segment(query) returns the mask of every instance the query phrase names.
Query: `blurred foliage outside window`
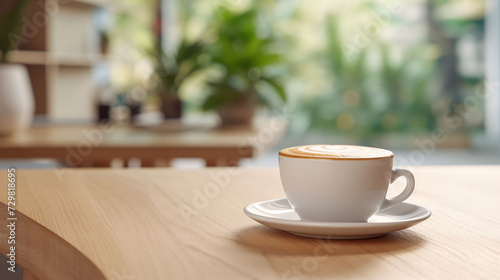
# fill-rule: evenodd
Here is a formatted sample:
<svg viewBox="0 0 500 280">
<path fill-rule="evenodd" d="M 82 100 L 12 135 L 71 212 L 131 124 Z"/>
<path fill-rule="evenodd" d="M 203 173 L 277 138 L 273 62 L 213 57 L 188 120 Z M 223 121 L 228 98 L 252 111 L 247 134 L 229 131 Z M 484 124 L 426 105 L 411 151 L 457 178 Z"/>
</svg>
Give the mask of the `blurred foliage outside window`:
<svg viewBox="0 0 500 280">
<path fill-rule="evenodd" d="M 255 10 L 258 14 L 258 36 L 265 38 L 271 34 L 280 42 L 275 46 L 286 58 L 281 67 L 275 67 L 269 71 L 280 71 L 287 94 L 286 110 L 292 114 L 291 133 L 303 136 L 305 132 L 349 136 L 366 142 L 372 137 L 389 133 L 415 134 L 428 133 L 437 127 L 463 132 L 483 130 L 483 104 L 466 115 L 460 113 L 461 103 L 478 89 L 483 78 L 484 0 L 424 0 L 392 1 L 347 0 L 337 1 L 278 0 L 272 1 L 227 0 L 213 1 L 192 0 L 177 2 L 178 34 L 189 40 L 198 40 L 203 37 L 208 43 L 218 40 L 218 33 L 214 26 L 215 19 L 220 20 L 220 11 L 224 9 L 239 11 Z M 116 68 L 114 81 L 124 87 L 131 87 L 144 82 L 152 70 L 150 61 L 145 52 L 152 45 L 151 29 L 155 5 L 153 0 L 129 0 L 122 1 L 138 7 L 131 12 L 119 13 L 116 20 L 115 43 L 119 58 L 124 59 Z M 201 110 L 203 101 L 210 89 L 206 83 L 222 69 L 208 69 L 203 73 L 192 78 L 180 91 L 190 110 Z"/>
</svg>

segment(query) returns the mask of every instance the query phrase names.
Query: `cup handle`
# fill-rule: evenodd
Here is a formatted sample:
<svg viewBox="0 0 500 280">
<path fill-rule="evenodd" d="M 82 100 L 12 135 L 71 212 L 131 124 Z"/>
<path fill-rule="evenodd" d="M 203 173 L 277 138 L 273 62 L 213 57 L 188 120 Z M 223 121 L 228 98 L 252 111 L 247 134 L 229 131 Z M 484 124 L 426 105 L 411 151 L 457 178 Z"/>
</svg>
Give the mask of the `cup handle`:
<svg viewBox="0 0 500 280">
<path fill-rule="evenodd" d="M 391 175 L 391 185 L 398 177 L 403 176 L 406 178 L 407 182 L 405 189 L 398 195 L 396 197 L 389 199 L 386 198 L 383 203 L 379 210 L 383 210 L 394 206 L 402 202 L 408 198 L 412 193 L 414 190 L 415 180 L 414 176 L 409 170 L 403 169 L 393 169 Z"/>
</svg>

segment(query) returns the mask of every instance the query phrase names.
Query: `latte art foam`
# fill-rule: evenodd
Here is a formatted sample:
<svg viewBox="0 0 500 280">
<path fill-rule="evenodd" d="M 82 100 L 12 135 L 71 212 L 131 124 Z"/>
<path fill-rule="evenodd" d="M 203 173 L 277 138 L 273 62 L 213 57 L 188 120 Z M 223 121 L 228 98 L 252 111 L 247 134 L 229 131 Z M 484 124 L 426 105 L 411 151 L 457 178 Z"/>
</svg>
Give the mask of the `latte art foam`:
<svg viewBox="0 0 500 280">
<path fill-rule="evenodd" d="M 341 159 L 352 160 L 390 158 L 395 156 L 391 151 L 383 149 L 370 147 L 347 145 L 308 145 L 306 146 L 301 146 L 286 148 L 279 152 L 279 156 L 302 158 L 327 159 Z"/>
</svg>

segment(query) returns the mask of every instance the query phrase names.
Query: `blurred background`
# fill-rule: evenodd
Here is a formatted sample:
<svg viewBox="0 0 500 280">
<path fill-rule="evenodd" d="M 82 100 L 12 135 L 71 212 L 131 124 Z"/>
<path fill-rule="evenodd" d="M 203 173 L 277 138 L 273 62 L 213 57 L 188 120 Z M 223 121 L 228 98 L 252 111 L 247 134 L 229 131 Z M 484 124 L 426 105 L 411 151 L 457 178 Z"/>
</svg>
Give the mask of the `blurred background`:
<svg viewBox="0 0 500 280">
<path fill-rule="evenodd" d="M 500 6 L 495 0 L 379 0 L 319 0 L 314 2 L 303 0 L 216 0 L 212 1 L 140 0 L 62 0 L 24 1 L 6 0 L 0 4 L 1 51 L 3 62 L 23 64 L 27 67 L 34 96 L 35 112 L 34 124 L 83 123 L 99 121 L 152 123 L 175 119 L 213 120 L 223 126 L 246 125 L 258 119 L 278 118 L 286 124 L 286 132 L 256 158 L 242 161 L 241 166 L 277 166 L 277 150 L 287 146 L 311 144 L 354 144 L 374 146 L 395 150 L 400 165 L 441 164 L 500 164 L 500 107 L 498 82 L 500 78 Z M 189 160 L 178 164 L 185 167 L 198 166 Z M 8 36 L 17 27 L 21 36 Z"/>
</svg>

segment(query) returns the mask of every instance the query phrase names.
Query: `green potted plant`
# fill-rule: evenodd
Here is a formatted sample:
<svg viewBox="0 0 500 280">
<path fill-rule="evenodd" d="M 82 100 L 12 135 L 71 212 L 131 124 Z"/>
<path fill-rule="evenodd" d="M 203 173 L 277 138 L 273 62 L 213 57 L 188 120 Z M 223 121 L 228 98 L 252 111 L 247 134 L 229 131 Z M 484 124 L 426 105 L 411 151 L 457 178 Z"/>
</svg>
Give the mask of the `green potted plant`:
<svg viewBox="0 0 500 280">
<path fill-rule="evenodd" d="M 203 52 L 205 45 L 200 41 L 190 42 L 186 39 L 183 39 L 174 53 L 167 53 L 161 49 L 160 43 L 156 45 L 154 56 L 156 61 L 156 69 L 154 78 L 156 79 L 156 92 L 160 98 L 161 106 L 161 111 L 166 119 L 177 119 L 181 117 L 182 113 L 182 103 L 179 94 L 179 90 L 186 80 L 199 70 L 207 65 L 199 62 L 198 58 Z"/>
<path fill-rule="evenodd" d="M 257 35 L 257 11 L 253 9 L 243 12 L 235 12 L 221 7 L 216 26 L 218 33 L 218 38 L 208 49 L 213 64 L 220 65 L 223 70 L 220 76 L 209 81 L 210 92 L 204 101 L 202 106 L 203 110 L 217 110 L 223 125 L 246 125 L 251 123 L 258 103 L 268 104 L 268 99 L 259 88 L 260 85 L 266 84 L 282 102 L 286 102 L 285 90 L 278 77 L 268 74 L 266 68 L 276 65 L 281 62 L 283 57 L 272 49 L 277 40 L 271 36 L 263 38 Z"/>
<path fill-rule="evenodd" d="M 34 113 L 34 105 L 33 94 L 29 77 L 28 72 L 25 66 L 20 64 L 8 63 L 8 55 L 10 51 L 16 47 L 16 39 L 22 35 L 17 33 L 22 24 L 22 20 L 24 12 L 29 0 L 21 0 L 12 3 L 0 19 L 0 115 L 0 135 L 9 135 L 30 126 Z"/>
</svg>

